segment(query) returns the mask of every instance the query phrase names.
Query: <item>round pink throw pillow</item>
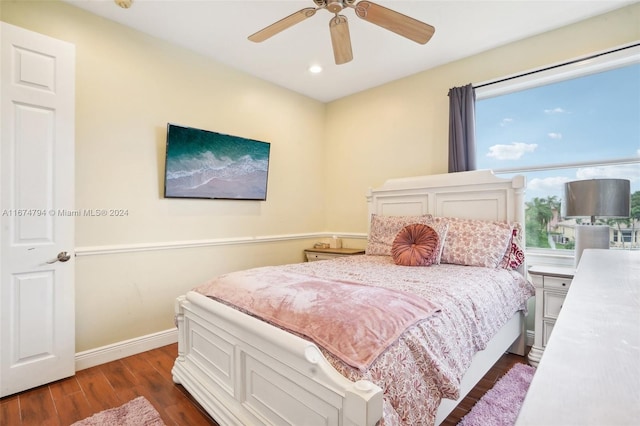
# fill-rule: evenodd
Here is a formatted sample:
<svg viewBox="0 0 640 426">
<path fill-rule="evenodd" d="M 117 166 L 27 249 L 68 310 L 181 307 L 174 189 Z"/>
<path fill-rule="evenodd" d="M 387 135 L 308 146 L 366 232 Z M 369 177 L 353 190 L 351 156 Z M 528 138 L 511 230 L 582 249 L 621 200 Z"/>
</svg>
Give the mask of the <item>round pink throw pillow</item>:
<svg viewBox="0 0 640 426">
<path fill-rule="evenodd" d="M 398 232 L 393 242 L 391 252 L 395 264 L 406 266 L 429 266 L 433 264 L 437 257 L 437 250 L 439 243 L 439 237 L 436 231 L 432 227 L 422 224 L 415 223 L 406 226 Z"/>
</svg>

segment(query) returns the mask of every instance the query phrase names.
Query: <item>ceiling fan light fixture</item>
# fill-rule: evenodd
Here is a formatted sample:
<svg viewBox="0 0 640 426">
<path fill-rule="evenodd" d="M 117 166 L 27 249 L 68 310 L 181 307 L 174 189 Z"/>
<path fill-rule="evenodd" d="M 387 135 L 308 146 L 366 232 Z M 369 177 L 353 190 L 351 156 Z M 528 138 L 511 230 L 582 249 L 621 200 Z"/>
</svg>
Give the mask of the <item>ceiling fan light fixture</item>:
<svg viewBox="0 0 640 426">
<path fill-rule="evenodd" d="M 323 69 L 322 68 L 320 65 L 316 64 L 315 64 L 313 65 L 312 65 L 308 68 L 309 72 L 313 74 L 317 74 L 321 73 Z"/>
<path fill-rule="evenodd" d="M 368 0 L 361 0 L 357 4 L 355 0 L 312 0 L 318 8 L 306 8 L 292 14 L 262 29 L 248 37 L 250 41 L 261 42 L 296 24 L 314 15 L 319 9 L 324 9 L 335 15 L 329 22 L 330 32 L 335 62 L 338 65 L 346 63 L 353 59 L 348 21 L 346 16 L 339 14 L 346 8 L 353 8 L 357 17 L 420 44 L 426 44 L 431 38 L 435 31 L 434 27 L 421 21 L 382 6 Z M 132 0 L 115 0 L 119 1 L 134 1 Z"/>
<path fill-rule="evenodd" d="M 134 0 L 114 0 L 117 5 L 122 8 L 126 9 L 130 8 L 133 3 Z"/>
<path fill-rule="evenodd" d="M 339 13 L 344 7 L 342 1 L 338 1 L 334 0 L 335 1 L 329 1 L 327 5 L 326 6 L 327 10 L 332 13 Z"/>
</svg>

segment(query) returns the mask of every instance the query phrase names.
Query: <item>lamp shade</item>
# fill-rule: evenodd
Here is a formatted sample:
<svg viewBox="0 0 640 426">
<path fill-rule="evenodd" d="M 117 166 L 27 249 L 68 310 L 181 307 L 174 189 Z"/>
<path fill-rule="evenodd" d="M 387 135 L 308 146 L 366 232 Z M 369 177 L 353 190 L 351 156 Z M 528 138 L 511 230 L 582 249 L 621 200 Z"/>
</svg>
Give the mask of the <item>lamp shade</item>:
<svg viewBox="0 0 640 426">
<path fill-rule="evenodd" d="M 625 218 L 630 216 L 630 181 L 625 179 L 592 179 L 575 181 L 565 183 L 565 217 L 591 217 L 592 222 L 598 217 L 606 217 L 611 218 L 620 217 Z"/>
</svg>

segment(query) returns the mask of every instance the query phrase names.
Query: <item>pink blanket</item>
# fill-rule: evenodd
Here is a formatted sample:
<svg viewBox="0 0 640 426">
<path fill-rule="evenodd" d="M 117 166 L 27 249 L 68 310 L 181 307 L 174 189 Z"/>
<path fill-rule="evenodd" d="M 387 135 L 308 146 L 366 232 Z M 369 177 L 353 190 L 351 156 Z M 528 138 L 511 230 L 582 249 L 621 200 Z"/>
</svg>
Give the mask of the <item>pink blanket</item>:
<svg viewBox="0 0 640 426">
<path fill-rule="evenodd" d="M 269 268 L 241 271 L 221 276 L 194 290 L 198 292 L 309 339 L 313 341 L 349 365 L 363 371 L 409 327 L 433 315 L 440 310 L 438 306 L 418 296 L 402 291 L 343 281 L 327 280 L 311 276 Z"/>
</svg>

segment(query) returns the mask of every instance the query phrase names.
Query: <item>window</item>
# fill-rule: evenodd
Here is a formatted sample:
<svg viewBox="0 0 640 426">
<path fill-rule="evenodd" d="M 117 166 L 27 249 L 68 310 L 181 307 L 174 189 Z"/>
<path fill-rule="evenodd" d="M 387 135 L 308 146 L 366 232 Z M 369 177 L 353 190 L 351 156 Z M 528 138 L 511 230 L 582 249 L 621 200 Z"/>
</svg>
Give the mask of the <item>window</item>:
<svg viewBox="0 0 640 426">
<path fill-rule="evenodd" d="M 581 219 L 566 219 L 562 217 L 562 208 L 564 183 L 573 180 L 597 178 L 622 178 L 631 180 L 632 206 L 632 219 L 620 220 L 600 220 L 611 225 L 611 247 L 640 249 L 640 45 L 636 44 L 524 75 L 506 78 L 499 82 L 476 85 L 476 123 L 477 167 L 481 169 L 492 169 L 498 175 L 507 177 L 523 173 L 527 179 L 525 202 L 527 250 L 573 250 L 575 242 L 572 229 Z"/>
</svg>

